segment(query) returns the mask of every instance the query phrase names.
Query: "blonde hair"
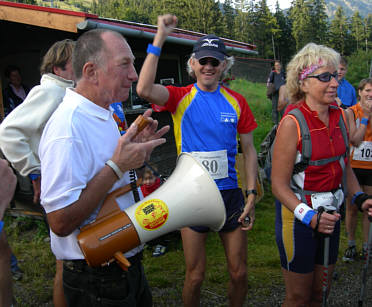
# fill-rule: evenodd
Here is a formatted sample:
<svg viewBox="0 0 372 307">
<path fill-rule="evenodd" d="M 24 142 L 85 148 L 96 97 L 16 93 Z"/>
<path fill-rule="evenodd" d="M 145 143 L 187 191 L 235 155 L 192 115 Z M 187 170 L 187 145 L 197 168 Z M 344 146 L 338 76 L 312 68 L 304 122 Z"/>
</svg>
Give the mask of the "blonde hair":
<svg viewBox="0 0 372 307">
<path fill-rule="evenodd" d="M 66 65 L 68 61 L 72 59 L 72 55 L 75 44 L 74 40 L 68 39 L 56 42 L 52 45 L 44 56 L 40 68 L 41 75 L 48 73 L 53 73 L 53 68 L 58 67 L 64 70 Z"/>
<path fill-rule="evenodd" d="M 314 65 L 319 65 L 318 68 L 328 66 L 333 66 L 337 71 L 340 60 L 340 55 L 334 50 L 328 47 L 322 45 L 318 45 L 314 43 L 308 43 L 294 56 L 287 66 L 287 73 L 286 86 L 288 95 L 291 103 L 295 103 L 305 98 L 305 94 L 301 89 L 301 81 L 299 77 L 302 71 Z"/>
</svg>

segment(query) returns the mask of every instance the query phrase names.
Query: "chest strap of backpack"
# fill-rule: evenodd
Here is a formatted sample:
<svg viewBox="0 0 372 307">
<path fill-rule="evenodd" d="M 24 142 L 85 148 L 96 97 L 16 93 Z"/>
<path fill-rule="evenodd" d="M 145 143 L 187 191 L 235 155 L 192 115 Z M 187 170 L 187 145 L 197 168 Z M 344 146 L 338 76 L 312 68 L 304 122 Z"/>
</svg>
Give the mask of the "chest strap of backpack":
<svg viewBox="0 0 372 307">
<path fill-rule="evenodd" d="M 343 174 L 342 179 L 342 186 L 345 197 L 347 193 L 345 165 L 345 159 L 349 152 L 349 144 L 345 122 L 345 117 L 342 109 L 339 121 L 339 125 L 343 138 L 346 149 L 345 153 L 341 155 L 324 159 L 315 160 L 311 160 L 312 150 L 312 145 L 310 132 L 305 118 L 302 112 L 298 109 L 293 109 L 287 114 L 293 115 L 296 119 L 300 128 L 300 136 L 302 139 L 302 143 L 301 160 L 294 165 L 291 182 L 293 187 L 293 192 L 299 194 L 302 202 L 307 203 L 305 196 L 306 195 L 317 193 L 316 191 L 306 191 L 299 187 L 297 183 L 293 180 L 293 176 L 302 172 L 310 165 L 313 166 L 321 166 L 339 160 L 340 165 L 342 169 Z M 329 106 L 332 108 L 338 108 L 333 106 Z"/>
</svg>

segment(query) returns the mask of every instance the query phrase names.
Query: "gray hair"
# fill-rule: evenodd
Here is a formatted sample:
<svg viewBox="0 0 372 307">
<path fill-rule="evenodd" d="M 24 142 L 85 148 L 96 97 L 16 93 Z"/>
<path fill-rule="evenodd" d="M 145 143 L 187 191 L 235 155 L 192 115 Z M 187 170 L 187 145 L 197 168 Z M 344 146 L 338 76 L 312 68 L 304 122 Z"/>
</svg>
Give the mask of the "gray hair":
<svg viewBox="0 0 372 307">
<path fill-rule="evenodd" d="M 84 65 L 88 62 L 92 62 L 96 64 L 102 68 L 105 64 L 107 59 L 105 56 L 106 46 L 105 42 L 102 37 L 102 34 L 108 32 L 113 34 L 125 40 L 121 34 L 117 32 L 105 29 L 95 29 L 86 32 L 81 35 L 76 42 L 72 57 L 72 64 L 76 80 L 77 82 L 82 76 L 82 72 Z"/>
<path fill-rule="evenodd" d="M 226 67 L 222 74 L 220 78 L 222 80 L 227 74 L 233 65 L 235 60 L 233 56 L 227 57 L 226 55 L 224 61 L 226 61 Z M 197 58 L 195 58 L 195 53 L 192 53 L 190 57 L 187 61 L 187 65 L 186 69 L 190 77 L 196 79 L 195 73 L 194 72 L 190 64 L 190 61 Z"/>
</svg>

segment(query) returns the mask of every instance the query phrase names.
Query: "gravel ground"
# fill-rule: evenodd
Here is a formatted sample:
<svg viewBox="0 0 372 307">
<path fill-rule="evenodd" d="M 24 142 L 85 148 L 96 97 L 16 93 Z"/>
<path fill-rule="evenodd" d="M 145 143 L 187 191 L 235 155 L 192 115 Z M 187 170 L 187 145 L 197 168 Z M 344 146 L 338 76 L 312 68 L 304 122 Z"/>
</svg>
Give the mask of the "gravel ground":
<svg viewBox="0 0 372 307">
<path fill-rule="evenodd" d="M 332 307 L 337 307 L 358 306 L 358 302 L 360 294 L 362 261 L 356 261 L 353 263 L 344 263 L 340 260 L 337 265 L 332 287 L 327 306 Z M 263 295 L 260 289 L 250 289 L 248 292 L 248 298 L 245 306 L 254 307 L 261 307 L 281 306 L 284 298 L 284 283 L 272 287 L 270 294 Z M 180 294 L 182 290 L 173 288 L 161 289 L 153 288 L 153 295 L 157 303 L 154 307 L 182 306 Z M 228 305 L 226 298 L 203 288 L 202 293 L 201 305 L 204 307 L 220 307 Z M 368 274 L 368 279 L 366 291 L 366 298 L 363 305 L 365 307 L 372 307 L 372 264 Z"/>
</svg>

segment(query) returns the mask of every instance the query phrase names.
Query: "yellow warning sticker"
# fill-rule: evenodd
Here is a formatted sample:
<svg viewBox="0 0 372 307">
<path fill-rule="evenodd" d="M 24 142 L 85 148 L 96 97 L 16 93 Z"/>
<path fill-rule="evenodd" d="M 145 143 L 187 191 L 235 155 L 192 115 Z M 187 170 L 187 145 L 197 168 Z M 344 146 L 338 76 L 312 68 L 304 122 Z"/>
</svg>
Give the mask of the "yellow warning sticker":
<svg viewBox="0 0 372 307">
<path fill-rule="evenodd" d="M 166 204 L 162 200 L 156 199 L 150 199 L 138 206 L 136 210 L 135 215 L 137 221 L 143 229 L 151 231 L 159 228 L 165 224 L 168 218 L 169 214 L 169 210 Z"/>
</svg>

